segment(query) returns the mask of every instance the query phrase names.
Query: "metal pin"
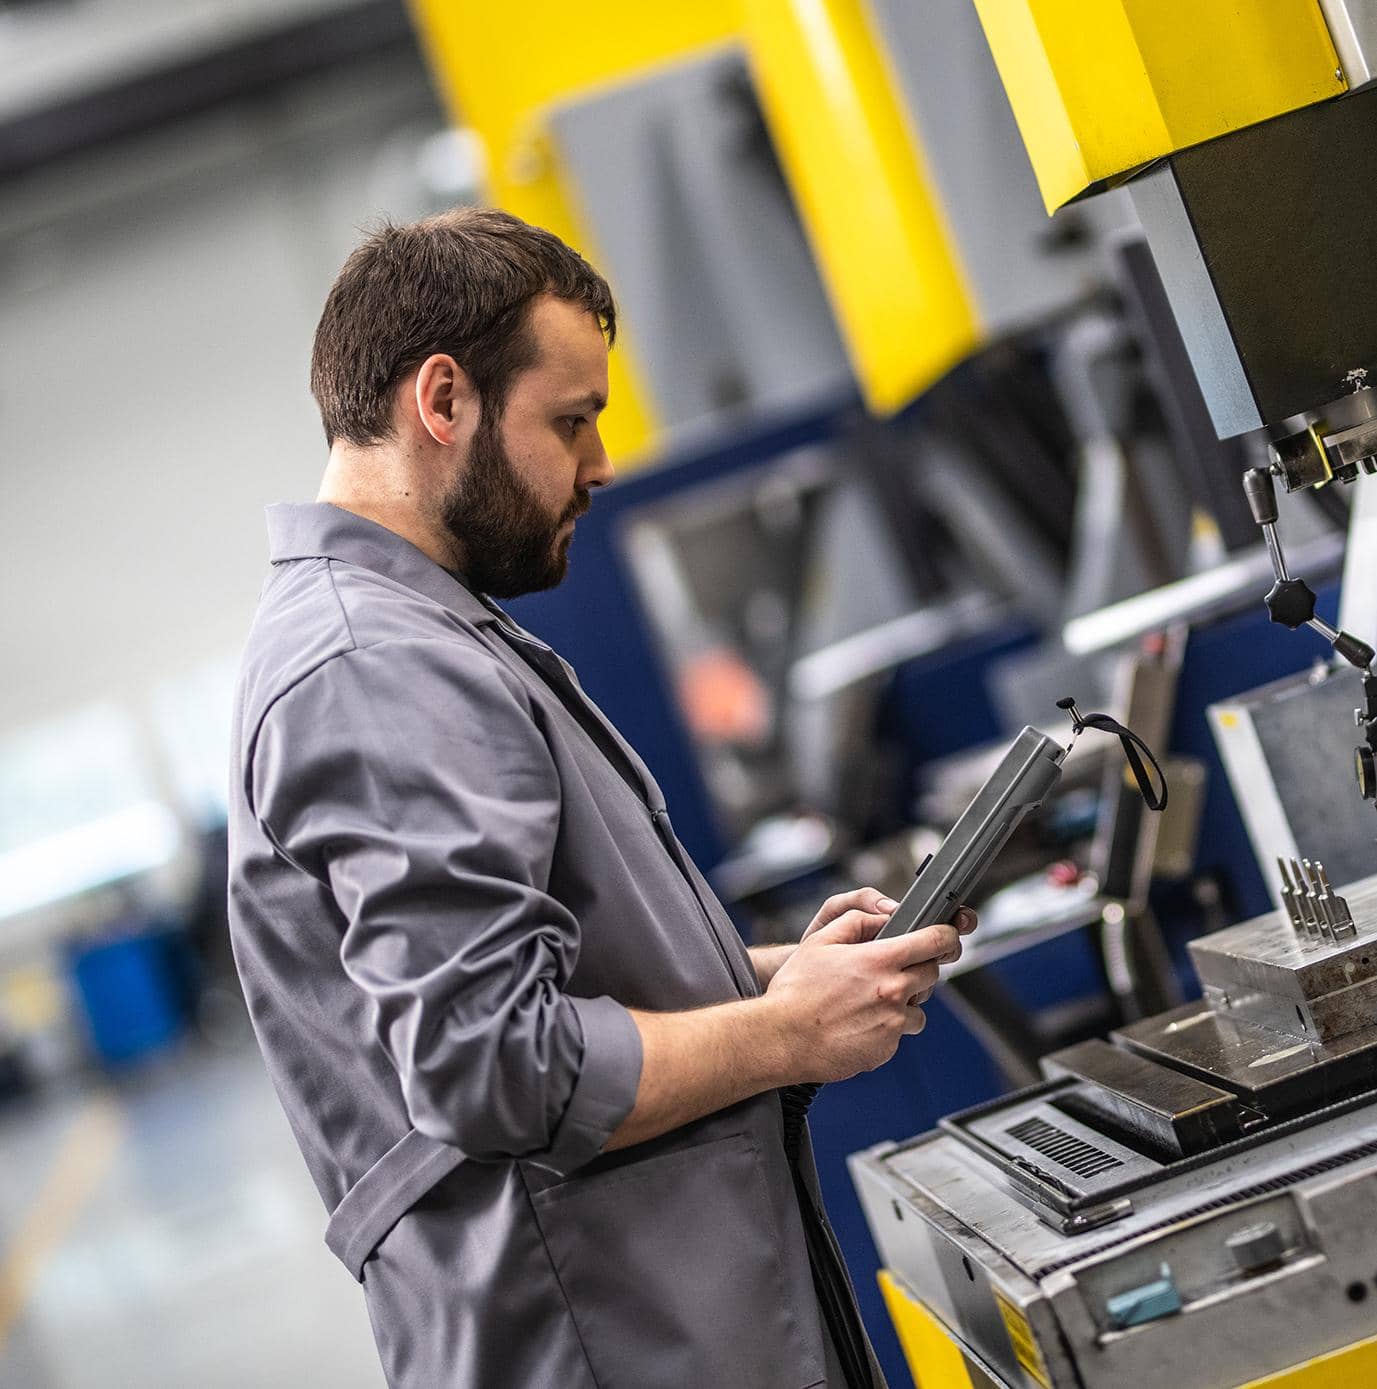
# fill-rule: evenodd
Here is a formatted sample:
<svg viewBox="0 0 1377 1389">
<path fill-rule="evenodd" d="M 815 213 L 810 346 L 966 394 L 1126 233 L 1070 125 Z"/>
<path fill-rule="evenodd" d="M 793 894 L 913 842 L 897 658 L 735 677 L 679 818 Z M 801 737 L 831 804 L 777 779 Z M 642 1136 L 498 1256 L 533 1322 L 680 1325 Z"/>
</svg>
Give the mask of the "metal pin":
<svg viewBox="0 0 1377 1389">
<path fill-rule="evenodd" d="M 1319 903 L 1319 890 L 1311 859 L 1303 858 L 1302 863 L 1305 875 L 1305 895 L 1308 906 L 1318 928 L 1321 938 L 1327 941 L 1334 941 L 1334 936 L 1330 924 Z"/>
<path fill-rule="evenodd" d="M 1277 856 L 1276 860 L 1281 878 L 1281 899 L 1293 930 L 1308 934 L 1305 922 L 1296 899 L 1296 894 L 1284 858 Z"/>
<path fill-rule="evenodd" d="M 1317 870 L 1324 894 L 1328 897 L 1336 927 L 1336 936 L 1349 937 L 1357 934 L 1357 927 L 1346 899 L 1335 892 L 1322 862 L 1317 862 Z"/>
<path fill-rule="evenodd" d="M 1301 928 L 1308 940 L 1316 938 L 1317 932 L 1306 905 L 1302 877 L 1298 861 L 1292 858 L 1289 862 L 1292 885 L 1292 898 Z"/>
<path fill-rule="evenodd" d="M 1325 890 L 1320 877 L 1318 861 L 1313 862 L 1307 859 L 1305 865 L 1314 893 L 1318 913 L 1329 937 L 1336 940 L 1338 923 L 1336 911 L 1329 895 Z"/>
<path fill-rule="evenodd" d="M 1337 915 L 1329 895 L 1325 890 L 1319 872 L 1321 862 L 1306 860 L 1305 866 L 1316 895 L 1316 904 L 1321 919 L 1332 935 L 1337 925 Z"/>
<path fill-rule="evenodd" d="M 1323 939 L 1323 935 L 1314 903 L 1305 890 L 1306 878 L 1299 859 L 1291 858 L 1291 865 L 1296 894 L 1296 900 L 1304 921 L 1308 935 L 1313 939 Z"/>
</svg>

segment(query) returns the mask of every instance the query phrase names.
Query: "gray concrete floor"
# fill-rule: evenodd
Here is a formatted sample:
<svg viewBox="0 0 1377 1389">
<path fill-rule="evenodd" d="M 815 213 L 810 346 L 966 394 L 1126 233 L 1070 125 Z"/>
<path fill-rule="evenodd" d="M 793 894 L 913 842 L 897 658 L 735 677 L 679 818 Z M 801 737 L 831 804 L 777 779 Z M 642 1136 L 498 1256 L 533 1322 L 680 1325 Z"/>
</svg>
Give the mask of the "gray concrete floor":
<svg viewBox="0 0 1377 1389">
<path fill-rule="evenodd" d="M 285 1389 L 308 1382 L 338 1389 L 384 1389 L 361 1289 L 321 1243 L 326 1218 L 252 1043 L 247 1050 L 213 1054 L 191 1045 L 116 1083 L 90 1083 L 0 1111 L 0 1389 Z"/>
</svg>

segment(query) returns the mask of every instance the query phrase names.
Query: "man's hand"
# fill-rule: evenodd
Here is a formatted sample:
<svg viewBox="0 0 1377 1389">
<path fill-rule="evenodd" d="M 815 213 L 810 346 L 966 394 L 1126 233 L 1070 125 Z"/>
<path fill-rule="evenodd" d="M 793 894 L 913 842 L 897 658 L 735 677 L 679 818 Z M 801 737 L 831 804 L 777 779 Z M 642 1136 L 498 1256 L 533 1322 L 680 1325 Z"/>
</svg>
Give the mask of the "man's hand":
<svg viewBox="0 0 1377 1389">
<path fill-rule="evenodd" d="M 634 1106 L 604 1147 L 610 1151 L 650 1139 L 764 1090 L 798 1082 L 827 1082 L 880 1066 L 894 1054 L 901 1036 L 921 1031 L 926 1021 L 921 1009 L 936 985 L 940 965 L 960 958 L 961 936 L 976 928 L 976 914 L 960 907 L 952 925 L 940 924 L 887 940 L 874 939 L 896 904 L 871 887 L 828 898 L 798 945 L 758 947 L 751 952 L 766 993 L 762 996 L 680 1013 L 659 1014 L 630 1009 L 643 1043 L 642 1071 Z"/>
<path fill-rule="evenodd" d="M 850 911 L 860 911 L 869 918 L 860 939 L 869 940 L 877 934 L 900 904 L 872 887 L 862 887 L 828 898 L 823 904 L 801 938 L 806 939 Z M 960 906 L 955 913 L 951 923 L 962 937 L 969 934 L 978 926 L 978 914 L 969 906 Z"/>
<path fill-rule="evenodd" d="M 874 940 L 876 913 L 854 907 L 805 937 L 794 954 L 772 978 L 765 999 L 775 1005 L 789 1069 L 799 1081 L 822 1082 L 844 1079 L 890 1060 L 902 1035 L 920 1033 L 926 1021 L 921 1005 L 928 1000 L 938 980 L 940 965 L 960 958 L 961 936 L 954 925 L 938 924 L 891 939 Z"/>
<path fill-rule="evenodd" d="M 897 908 L 898 902 L 885 896 L 873 887 L 863 887 L 829 897 L 822 905 L 801 938 L 805 940 L 849 912 L 858 912 L 867 917 L 861 939 L 868 940 L 873 938 L 889 919 L 889 915 Z"/>
<path fill-rule="evenodd" d="M 807 939 L 849 911 L 859 911 L 867 918 L 860 939 L 867 940 L 875 938 L 899 904 L 893 899 L 885 896 L 873 887 L 863 887 L 829 897 L 822 905 L 800 939 Z M 767 989 L 774 976 L 793 954 L 797 945 L 752 946 L 749 952 L 762 989 Z M 963 906 L 954 914 L 952 923 L 961 935 L 966 935 L 975 929 L 979 919 L 973 909 Z"/>
<path fill-rule="evenodd" d="M 803 934 L 803 940 L 850 910 L 862 911 L 869 919 L 864 937 L 869 940 L 883 927 L 890 913 L 898 904 L 872 887 L 866 887 L 835 895 L 825 901 Z M 749 952 L 762 989 L 767 989 L 773 977 L 797 949 L 797 944 L 751 946 Z"/>
</svg>

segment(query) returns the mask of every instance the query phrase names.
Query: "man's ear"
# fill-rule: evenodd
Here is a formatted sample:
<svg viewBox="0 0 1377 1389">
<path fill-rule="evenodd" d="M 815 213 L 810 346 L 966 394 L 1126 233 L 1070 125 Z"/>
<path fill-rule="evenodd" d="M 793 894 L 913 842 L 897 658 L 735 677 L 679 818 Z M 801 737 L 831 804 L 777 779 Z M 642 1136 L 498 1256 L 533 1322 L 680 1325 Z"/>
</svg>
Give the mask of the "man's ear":
<svg viewBox="0 0 1377 1389">
<path fill-rule="evenodd" d="M 470 437 L 477 427 L 480 413 L 480 400 L 470 377 L 449 354 L 433 354 L 419 365 L 412 388 L 412 403 L 418 423 L 438 444 L 451 446 Z"/>
</svg>

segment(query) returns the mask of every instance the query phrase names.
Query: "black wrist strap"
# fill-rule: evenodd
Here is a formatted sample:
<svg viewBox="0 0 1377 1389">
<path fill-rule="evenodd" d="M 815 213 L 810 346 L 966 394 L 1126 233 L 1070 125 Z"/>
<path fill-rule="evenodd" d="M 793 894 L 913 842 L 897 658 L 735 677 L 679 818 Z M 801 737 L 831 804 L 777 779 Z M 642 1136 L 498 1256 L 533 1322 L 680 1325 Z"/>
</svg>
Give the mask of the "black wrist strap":
<svg viewBox="0 0 1377 1389">
<path fill-rule="evenodd" d="M 1168 788 L 1165 775 L 1158 760 L 1144 740 L 1125 725 L 1105 713 L 1079 714 L 1072 696 L 1057 701 L 1057 706 L 1068 712 L 1072 720 L 1074 733 L 1078 735 L 1085 727 L 1118 736 L 1138 788 L 1148 809 L 1157 812 L 1164 810 L 1168 802 Z M 1154 786 L 1148 771 L 1148 764 L 1156 774 L 1160 792 Z"/>
</svg>

